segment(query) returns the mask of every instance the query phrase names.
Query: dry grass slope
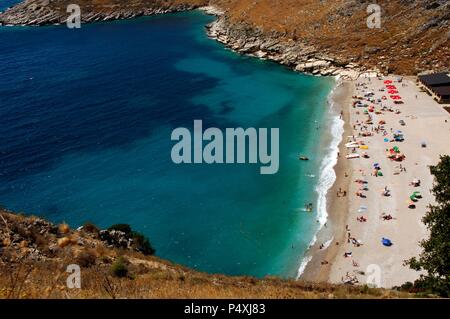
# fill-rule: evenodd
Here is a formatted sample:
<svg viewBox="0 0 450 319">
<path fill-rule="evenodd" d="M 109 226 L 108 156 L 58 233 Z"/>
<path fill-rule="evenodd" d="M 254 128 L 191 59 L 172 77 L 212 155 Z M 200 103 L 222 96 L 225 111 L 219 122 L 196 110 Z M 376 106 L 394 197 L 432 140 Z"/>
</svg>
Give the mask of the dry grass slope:
<svg viewBox="0 0 450 319">
<path fill-rule="evenodd" d="M 233 277 L 216 274 L 201 273 L 169 262 L 153 256 L 145 256 L 133 250 L 111 247 L 99 239 L 98 230 L 91 224 L 78 231 L 71 230 L 66 224 L 57 226 L 37 217 L 25 217 L 0 209 L 0 298 L 388 298 L 411 297 L 411 295 L 391 290 L 375 289 L 364 287 L 325 284 L 312 284 L 298 281 L 275 278 L 256 279 L 251 277 Z M 66 284 L 67 276 L 66 269 L 69 264 L 77 264 L 81 266 L 81 289 L 69 289 Z M 111 270 L 120 258 L 129 272 L 120 278 Z"/>
</svg>

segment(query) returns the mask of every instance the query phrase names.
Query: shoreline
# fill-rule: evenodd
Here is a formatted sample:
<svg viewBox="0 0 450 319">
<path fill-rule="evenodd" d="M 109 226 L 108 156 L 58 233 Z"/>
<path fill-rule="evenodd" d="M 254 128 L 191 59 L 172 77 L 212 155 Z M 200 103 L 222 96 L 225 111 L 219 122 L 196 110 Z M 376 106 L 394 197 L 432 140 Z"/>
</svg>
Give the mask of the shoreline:
<svg viewBox="0 0 450 319">
<path fill-rule="evenodd" d="M 348 189 L 349 183 L 351 176 L 345 177 L 345 173 L 349 171 L 349 164 L 342 156 L 345 152 L 345 136 L 351 134 L 351 129 L 349 123 L 349 112 L 346 106 L 350 102 L 353 91 L 353 81 L 343 81 L 337 83 L 330 95 L 332 101 L 330 106 L 336 114 L 343 112 L 342 121 L 342 133 L 339 139 L 338 151 L 341 156 L 337 158 L 336 164 L 332 167 L 335 177 L 333 182 L 326 192 L 326 208 L 327 218 L 325 223 L 317 232 L 315 236 L 316 240 L 304 255 L 304 259 L 309 260 L 303 272 L 298 274 L 297 279 L 315 282 L 328 282 L 330 267 L 337 254 L 338 248 L 336 242 L 341 243 L 345 238 L 345 232 L 339 230 L 345 228 L 345 221 L 348 210 L 348 197 L 337 198 L 331 195 L 337 192 L 339 188 L 344 190 Z M 329 246 L 322 249 L 319 246 L 325 243 Z M 328 261 L 326 265 L 320 264 L 324 261 Z"/>
<path fill-rule="evenodd" d="M 225 16 L 225 12 L 213 5 L 196 8 L 209 15 L 214 15 L 217 19 L 205 26 L 206 32 L 208 37 L 222 44 L 227 48 L 237 53 L 265 60 L 269 60 L 285 66 L 295 72 L 317 76 L 325 76 L 338 77 L 345 80 L 356 80 L 362 73 L 371 73 L 375 75 L 380 74 L 380 70 L 376 68 L 369 69 L 363 65 L 345 61 L 320 53 L 313 45 L 297 44 L 289 43 L 279 40 L 279 38 L 259 33 L 251 33 L 245 25 L 234 25 L 231 27 Z"/>
</svg>

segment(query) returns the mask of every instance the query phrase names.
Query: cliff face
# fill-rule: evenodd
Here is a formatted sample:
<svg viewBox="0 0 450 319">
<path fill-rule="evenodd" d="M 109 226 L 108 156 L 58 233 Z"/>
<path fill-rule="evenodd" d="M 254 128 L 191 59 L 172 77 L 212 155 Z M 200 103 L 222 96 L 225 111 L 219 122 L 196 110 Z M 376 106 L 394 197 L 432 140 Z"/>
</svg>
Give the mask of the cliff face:
<svg viewBox="0 0 450 319">
<path fill-rule="evenodd" d="M 210 4 L 224 12 L 217 23 L 210 27 L 210 35 L 231 47 L 244 53 L 273 59 L 301 71 L 325 75 L 342 74 L 351 78 L 365 70 L 376 70 L 384 73 L 411 74 L 429 70 L 441 71 L 450 69 L 449 29 L 450 3 L 446 0 L 380 0 L 376 2 L 381 7 L 381 28 L 371 28 L 367 27 L 367 7 L 374 1 L 368 0 L 132 0 L 128 1 L 114 0 L 79 0 L 82 22 L 89 22 L 130 18 L 138 16 L 193 9 Z M 68 16 L 66 9 L 71 0 L 27 0 L 0 15 L 0 23 L 16 25 L 41 25 L 59 23 L 64 23 Z"/>
<path fill-rule="evenodd" d="M 309 47 L 319 51 L 323 55 L 345 63 L 353 62 L 371 69 L 378 69 L 383 72 L 403 74 L 413 74 L 426 70 L 450 70 L 449 30 L 450 2 L 446 0 L 381 0 L 377 1 L 365 0 L 261 0 L 257 1 L 239 0 L 211 0 L 225 11 L 224 22 L 224 30 L 244 29 L 253 35 L 264 34 L 281 41 Z M 368 28 L 367 23 L 367 6 L 375 2 L 381 7 L 381 28 Z"/>
<path fill-rule="evenodd" d="M 274 278 L 257 279 L 249 277 L 234 277 L 201 273 L 139 252 L 133 240 L 120 230 L 98 230 L 94 225 L 88 224 L 76 230 L 72 230 L 66 224 L 56 225 L 37 217 L 25 217 L 0 209 L 0 298 L 229 298 L 386 298 L 409 297 L 413 295 L 389 290 L 344 285 L 312 284 L 297 281 Z M 80 280 L 81 288 L 68 287 L 67 280 L 71 273 L 67 272 L 69 265 L 78 265 L 80 269 Z"/>
</svg>

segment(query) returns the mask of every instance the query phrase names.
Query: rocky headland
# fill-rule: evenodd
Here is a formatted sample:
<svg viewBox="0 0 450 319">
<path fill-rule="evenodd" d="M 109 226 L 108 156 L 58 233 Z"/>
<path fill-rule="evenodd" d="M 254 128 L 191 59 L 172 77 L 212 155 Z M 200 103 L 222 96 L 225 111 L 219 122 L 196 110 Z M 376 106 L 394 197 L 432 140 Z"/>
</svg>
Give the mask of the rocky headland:
<svg viewBox="0 0 450 319">
<path fill-rule="evenodd" d="M 270 33 L 266 33 L 261 30 L 255 29 L 244 23 L 236 24 L 231 23 L 223 11 L 215 7 L 203 7 L 201 9 L 210 14 L 217 15 L 217 20 L 206 26 L 208 36 L 222 43 L 231 49 L 240 53 L 277 62 L 299 72 L 316 75 L 327 76 L 338 76 L 344 79 L 357 79 L 362 73 L 373 72 L 378 74 L 381 71 L 375 68 L 370 70 L 363 66 L 360 66 L 345 59 L 337 57 L 332 57 L 322 53 L 319 49 L 312 45 L 308 45 L 301 42 L 291 41 L 286 41 L 275 32 Z"/>
<path fill-rule="evenodd" d="M 218 16 L 217 21 L 206 27 L 209 36 L 216 39 L 232 49 L 241 53 L 276 61 L 297 71 L 318 75 L 339 75 L 344 78 L 356 79 L 361 73 L 372 72 L 387 74 L 400 74 L 411 75 L 427 71 L 450 71 L 449 31 L 450 3 L 445 0 L 381 0 L 376 2 L 380 8 L 380 28 L 368 28 L 367 21 L 370 14 L 367 10 L 372 1 L 360 0 L 323 0 L 317 1 L 295 0 L 261 0 L 257 1 L 245 0 L 133 0 L 129 1 L 109 0 L 80 0 L 76 2 L 81 7 L 81 22 L 86 23 L 122 19 L 127 19 L 143 16 L 190 10 L 202 8 L 209 13 Z M 0 25 L 13 25 L 36 26 L 65 23 L 70 14 L 66 8 L 73 0 L 26 0 L 0 14 Z"/>
</svg>

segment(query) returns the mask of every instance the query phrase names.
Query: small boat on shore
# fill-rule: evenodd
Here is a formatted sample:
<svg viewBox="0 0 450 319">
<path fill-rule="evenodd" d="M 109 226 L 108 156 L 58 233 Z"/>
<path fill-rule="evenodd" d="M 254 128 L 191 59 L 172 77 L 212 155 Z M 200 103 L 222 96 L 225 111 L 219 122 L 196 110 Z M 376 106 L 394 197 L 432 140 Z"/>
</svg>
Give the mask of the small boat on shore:
<svg viewBox="0 0 450 319">
<path fill-rule="evenodd" d="M 359 158 L 361 156 L 358 154 L 349 154 L 351 155 L 346 155 L 346 158 L 349 159 Z"/>
</svg>

